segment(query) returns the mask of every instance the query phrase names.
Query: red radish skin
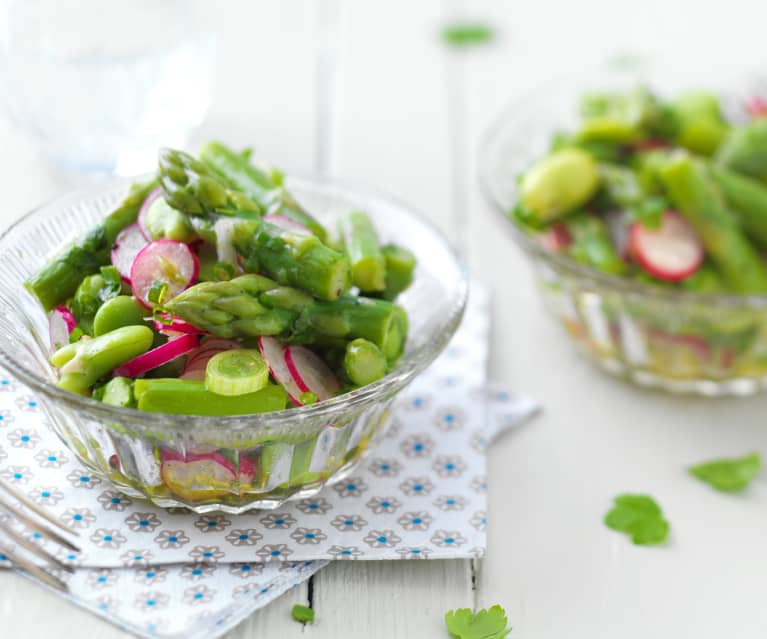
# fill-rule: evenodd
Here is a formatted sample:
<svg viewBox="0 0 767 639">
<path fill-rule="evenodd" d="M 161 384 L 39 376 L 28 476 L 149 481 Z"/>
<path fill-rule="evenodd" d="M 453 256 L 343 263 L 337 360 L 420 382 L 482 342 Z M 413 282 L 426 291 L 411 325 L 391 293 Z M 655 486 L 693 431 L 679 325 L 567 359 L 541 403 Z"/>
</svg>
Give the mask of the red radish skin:
<svg viewBox="0 0 767 639">
<path fill-rule="evenodd" d="M 331 398 L 341 390 L 341 385 L 335 375 L 320 357 L 306 347 L 290 345 L 285 350 L 285 362 L 291 375 L 302 392 L 310 392 L 317 396 L 318 401 L 324 401 Z"/>
<path fill-rule="evenodd" d="M 199 269 L 199 260 L 187 245 L 173 240 L 161 239 L 148 244 L 136 255 L 130 270 L 130 279 L 134 296 L 144 305 L 151 308 L 153 304 L 149 301 L 148 296 L 154 281 L 161 281 L 168 284 L 168 289 L 165 296 L 166 301 L 177 295 L 196 281 Z"/>
<path fill-rule="evenodd" d="M 198 345 L 198 338 L 193 335 L 186 335 L 172 340 L 162 345 L 136 357 L 115 369 L 114 376 L 134 378 L 154 369 L 194 350 Z"/>
<path fill-rule="evenodd" d="M 541 235 L 541 242 L 544 247 L 552 252 L 559 253 L 564 251 L 572 242 L 572 237 L 567 227 L 562 224 L 554 224 Z"/>
<path fill-rule="evenodd" d="M 649 229 L 638 223 L 632 224 L 630 240 L 630 251 L 632 256 L 643 269 L 656 278 L 669 282 L 678 282 L 694 274 L 702 264 L 704 257 L 704 250 L 702 244 L 692 228 L 679 214 L 673 211 L 665 211 L 660 229 Z"/>
<path fill-rule="evenodd" d="M 266 336 L 261 336 L 258 341 L 261 354 L 268 366 L 272 377 L 282 386 L 287 393 L 291 401 L 297 406 L 301 406 L 302 402 L 298 399 L 304 391 L 298 385 L 289 370 L 285 359 L 285 347 L 280 341 L 275 338 Z"/>
<path fill-rule="evenodd" d="M 302 224 L 282 214 L 271 214 L 263 217 L 263 220 L 285 231 L 297 234 L 308 235 L 313 235 L 310 229 Z"/>
<path fill-rule="evenodd" d="M 153 320 L 154 329 L 159 332 L 181 334 L 209 334 L 205 331 L 201 330 L 186 322 L 176 317 L 171 317 L 167 315 L 163 315 L 163 322 L 158 319 Z"/>
<path fill-rule="evenodd" d="M 137 224 L 132 224 L 121 231 L 118 235 L 113 246 L 111 253 L 111 261 L 125 281 L 130 283 L 131 268 L 137 256 L 148 244 L 146 239 Z"/>
<path fill-rule="evenodd" d="M 760 96 L 753 96 L 746 102 L 746 112 L 753 118 L 767 117 L 767 99 Z"/>
<path fill-rule="evenodd" d="M 235 465 L 230 459 L 218 452 L 200 453 L 187 452 L 183 454 L 171 449 L 160 449 L 161 467 L 160 473 L 165 486 L 174 493 L 190 500 L 209 499 L 219 498 L 236 491 L 236 484 L 251 484 L 255 478 L 257 467 L 253 460 L 246 456 L 239 456 L 239 474 Z"/>
<path fill-rule="evenodd" d="M 76 320 L 70 310 L 64 306 L 58 306 L 53 309 L 49 319 L 49 331 L 51 347 L 55 350 L 69 343 L 69 338 L 77 324 Z"/>
<path fill-rule="evenodd" d="M 147 227 L 146 220 L 149 209 L 154 201 L 163 195 L 163 191 L 161 187 L 158 187 L 150 192 L 141 207 L 138 214 L 137 223 L 141 231 L 147 242 L 151 241 L 151 236 Z"/>
</svg>

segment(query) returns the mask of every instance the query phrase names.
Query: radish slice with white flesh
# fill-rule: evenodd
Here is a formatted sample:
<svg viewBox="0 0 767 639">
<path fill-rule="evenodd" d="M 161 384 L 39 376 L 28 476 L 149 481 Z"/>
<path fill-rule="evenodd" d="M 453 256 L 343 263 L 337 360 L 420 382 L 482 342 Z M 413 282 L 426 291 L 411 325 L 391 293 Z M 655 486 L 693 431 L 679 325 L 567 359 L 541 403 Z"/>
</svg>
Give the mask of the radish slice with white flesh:
<svg viewBox="0 0 767 639">
<path fill-rule="evenodd" d="M 632 225 L 630 241 L 630 253 L 643 269 L 656 278 L 669 282 L 678 282 L 694 274 L 703 262 L 704 256 L 704 248 L 691 226 L 675 211 L 666 211 L 663 216 L 660 228 L 656 229 L 648 228 L 637 222 Z"/>
<path fill-rule="evenodd" d="M 332 397 L 341 390 L 341 384 L 335 375 L 320 357 L 306 347 L 292 345 L 285 348 L 285 362 L 290 373 L 299 388 L 305 393 L 312 393 L 316 396 L 318 401 L 324 401 Z"/>
<path fill-rule="evenodd" d="M 193 335 L 187 335 L 171 340 L 164 344 L 132 359 L 115 369 L 114 375 L 123 377 L 134 378 L 154 369 L 194 350 L 198 345 L 198 338 Z"/>
<path fill-rule="evenodd" d="M 155 282 L 162 282 L 168 285 L 162 301 L 173 298 L 196 281 L 199 268 L 199 260 L 187 245 L 173 240 L 162 239 L 147 244 L 136 256 L 130 270 L 130 279 L 134 296 L 143 304 L 149 307 L 155 306 L 149 299 L 150 292 Z"/>
<path fill-rule="evenodd" d="M 58 306 L 53 309 L 49 319 L 49 333 L 51 346 L 53 350 L 57 350 L 63 346 L 69 344 L 70 335 L 77 325 L 77 323 L 71 311 L 66 306 Z"/>
<path fill-rule="evenodd" d="M 285 354 L 286 348 L 280 341 L 275 338 L 267 336 L 261 336 L 258 341 L 260 351 L 270 370 L 272 376 L 284 389 L 293 403 L 297 406 L 302 406 L 300 399 L 303 392 L 292 375 L 286 362 Z"/>
<path fill-rule="evenodd" d="M 137 223 L 147 242 L 151 241 L 151 238 L 146 221 L 148 212 L 153 202 L 163 195 L 163 191 L 161 187 L 158 187 L 150 192 L 143 203 L 139 211 Z"/>
<path fill-rule="evenodd" d="M 263 217 L 263 220 L 285 231 L 297 234 L 306 235 L 312 235 L 312 231 L 307 227 L 300 223 L 282 214 L 271 214 Z"/>
<path fill-rule="evenodd" d="M 189 334 L 206 334 L 208 332 L 198 329 L 189 323 L 176 317 L 168 315 L 163 315 L 163 320 L 155 318 L 153 322 L 154 329 L 159 332 L 166 333 Z"/>
<path fill-rule="evenodd" d="M 148 243 L 146 238 L 137 224 L 132 224 L 121 231 L 117 236 L 111 252 L 111 261 L 125 281 L 130 282 L 130 278 L 131 268 L 135 259 L 139 253 Z"/>
<path fill-rule="evenodd" d="M 541 244 L 547 249 L 553 252 L 558 253 L 565 251 L 573 241 L 571 234 L 564 224 L 557 223 L 548 228 L 540 237 Z"/>
</svg>

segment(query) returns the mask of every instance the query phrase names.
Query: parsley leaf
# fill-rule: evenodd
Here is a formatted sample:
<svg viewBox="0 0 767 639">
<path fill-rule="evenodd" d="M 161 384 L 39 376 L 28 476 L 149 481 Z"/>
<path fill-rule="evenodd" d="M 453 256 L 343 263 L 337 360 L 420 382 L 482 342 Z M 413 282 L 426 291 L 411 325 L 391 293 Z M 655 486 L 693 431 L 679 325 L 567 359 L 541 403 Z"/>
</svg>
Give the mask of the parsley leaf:
<svg viewBox="0 0 767 639">
<path fill-rule="evenodd" d="M 610 528 L 630 535 L 633 543 L 637 545 L 657 545 L 662 543 L 667 539 L 670 527 L 668 522 L 664 517 L 660 507 L 649 495 L 633 494 L 625 494 L 613 498 L 613 507 L 604 518 L 605 525 Z"/>
<path fill-rule="evenodd" d="M 492 40 L 495 34 L 494 29 L 489 25 L 478 23 L 454 23 L 444 27 L 441 33 L 442 39 L 446 44 L 456 47 L 464 47 L 484 44 Z"/>
<path fill-rule="evenodd" d="M 725 458 L 708 461 L 692 466 L 688 470 L 693 476 L 707 483 L 713 488 L 722 492 L 734 493 L 744 491 L 761 470 L 761 457 L 756 451 L 739 458 Z"/>
<path fill-rule="evenodd" d="M 297 604 L 292 607 L 291 614 L 294 620 L 303 623 L 309 623 L 313 621 L 315 617 L 315 612 L 313 609 L 303 605 Z"/>
<path fill-rule="evenodd" d="M 507 627 L 508 620 L 504 609 L 499 605 L 495 605 L 488 609 L 483 609 L 474 614 L 470 608 L 464 608 L 450 611 L 445 614 L 445 622 L 451 636 L 457 639 L 503 639 L 508 636 L 512 629 Z"/>
</svg>

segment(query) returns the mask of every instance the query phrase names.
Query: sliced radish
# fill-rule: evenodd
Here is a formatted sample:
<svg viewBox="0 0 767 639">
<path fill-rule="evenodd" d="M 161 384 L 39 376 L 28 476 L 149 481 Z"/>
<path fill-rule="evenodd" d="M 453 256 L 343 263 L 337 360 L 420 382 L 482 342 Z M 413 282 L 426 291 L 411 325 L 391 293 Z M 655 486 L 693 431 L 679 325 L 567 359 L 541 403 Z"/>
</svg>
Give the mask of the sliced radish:
<svg viewBox="0 0 767 639">
<path fill-rule="evenodd" d="M 159 332 L 165 333 L 184 334 L 193 334 L 197 335 L 202 334 L 207 334 L 207 332 L 197 328 L 181 319 L 168 315 L 163 315 L 163 321 L 156 319 L 153 320 L 154 329 Z"/>
<path fill-rule="evenodd" d="M 57 350 L 63 346 L 68 344 L 70 335 L 77 325 L 77 323 L 71 311 L 66 306 L 58 306 L 53 309 L 49 319 L 49 333 L 51 346 L 53 350 Z"/>
<path fill-rule="evenodd" d="M 767 99 L 759 96 L 754 96 L 746 101 L 746 111 L 752 118 L 767 117 Z"/>
<path fill-rule="evenodd" d="M 648 138 L 650 139 L 641 140 L 633 144 L 633 147 L 638 151 L 647 151 L 660 150 L 669 148 L 669 143 L 662 139 L 654 138 Z"/>
<path fill-rule="evenodd" d="M 302 224 L 282 214 L 271 214 L 263 217 L 263 220 L 285 231 L 297 234 L 306 235 L 313 235 L 310 229 Z"/>
<path fill-rule="evenodd" d="M 341 390 L 341 384 L 335 375 L 318 355 L 306 347 L 292 345 L 285 348 L 285 362 L 290 373 L 299 388 L 304 392 L 314 393 L 319 401 L 324 401 L 332 397 Z"/>
<path fill-rule="evenodd" d="M 199 260 L 187 245 L 173 240 L 161 239 L 148 244 L 136 255 L 130 270 L 130 279 L 134 296 L 141 302 L 149 307 L 153 306 L 148 297 L 153 284 L 158 281 L 166 283 L 168 287 L 163 300 L 168 301 L 196 281 L 199 268 Z"/>
<path fill-rule="evenodd" d="M 141 250 L 147 246 L 147 240 L 137 224 L 132 224 L 121 231 L 118 235 L 112 248 L 111 257 L 112 264 L 117 268 L 120 274 L 126 281 L 130 282 L 130 278 L 131 268 L 135 259 Z"/>
<path fill-rule="evenodd" d="M 194 335 L 186 335 L 171 340 L 164 344 L 132 359 L 115 369 L 114 375 L 131 378 L 135 378 L 194 350 L 198 345 L 198 338 Z"/>
<path fill-rule="evenodd" d="M 149 209 L 153 202 L 163 195 L 163 191 L 161 187 L 158 187 L 150 192 L 140 208 L 137 221 L 139 227 L 147 242 L 151 241 L 151 235 L 149 232 L 147 224 L 147 217 Z"/>
<path fill-rule="evenodd" d="M 675 211 L 666 211 L 663 216 L 660 229 L 649 229 L 638 223 L 634 223 L 631 228 L 630 249 L 632 255 L 642 268 L 655 277 L 664 281 L 675 282 L 683 280 L 697 271 L 704 259 L 704 249 L 699 239 L 690 225 Z"/>
<path fill-rule="evenodd" d="M 572 237 L 566 226 L 562 224 L 554 224 L 543 233 L 540 238 L 541 244 L 550 251 L 558 253 L 564 251 L 572 242 Z"/>
<path fill-rule="evenodd" d="M 239 458 L 239 470 L 233 461 L 219 452 L 201 453 L 188 452 L 184 453 L 169 449 L 160 449 L 161 465 L 161 476 L 167 488 L 177 495 L 190 499 L 202 499 L 222 497 L 234 491 L 237 484 L 251 484 L 255 478 L 257 467 L 252 459 L 242 454 Z"/>
<path fill-rule="evenodd" d="M 299 399 L 304 391 L 299 386 L 293 377 L 286 362 L 285 353 L 286 348 L 280 341 L 275 338 L 267 336 L 261 336 L 258 341 L 260 350 L 263 357 L 269 367 L 271 375 L 284 389 L 293 403 L 299 407 L 303 404 Z"/>
</svg>

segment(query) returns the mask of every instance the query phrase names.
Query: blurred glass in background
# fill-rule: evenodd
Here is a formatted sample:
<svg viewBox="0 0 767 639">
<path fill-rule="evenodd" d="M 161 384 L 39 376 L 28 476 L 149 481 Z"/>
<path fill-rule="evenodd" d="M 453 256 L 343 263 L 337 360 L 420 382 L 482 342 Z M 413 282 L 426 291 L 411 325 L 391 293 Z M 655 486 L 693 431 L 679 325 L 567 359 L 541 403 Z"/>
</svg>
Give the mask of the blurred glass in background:
<svg viewBox="0 0 767 639">
<path fill-rule="evenodd" d="M 191 129 L 202 122 L 209 105 L 215 43 L 213 35 L 200 30 L 197 0 L 4 0 L 0 34 L 0 96 L 12 120 L 32 137 L 58 167 L 68 172 L 102 174 L 133 174 L 155 167 L 157 150 L 160 145 L 183 146 Z"/>
</svg>

